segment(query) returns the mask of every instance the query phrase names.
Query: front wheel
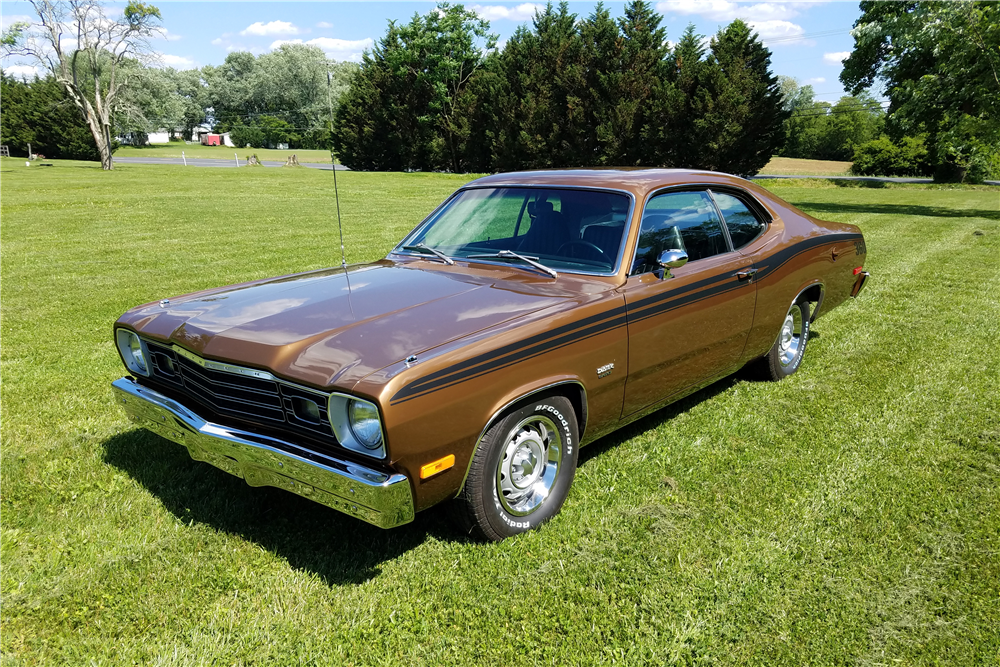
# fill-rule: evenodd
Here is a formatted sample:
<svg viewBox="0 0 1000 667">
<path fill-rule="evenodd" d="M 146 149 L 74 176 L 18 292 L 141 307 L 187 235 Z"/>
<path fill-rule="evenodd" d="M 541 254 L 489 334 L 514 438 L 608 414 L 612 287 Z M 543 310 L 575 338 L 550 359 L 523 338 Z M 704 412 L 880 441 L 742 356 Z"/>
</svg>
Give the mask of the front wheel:
<svg viewBox="0 0 1000 667">
<path fill-rule="evenodd" d="M 765 378 L 776 381 L 784 378 L 794 373 L 801 364 L 809 337 L 809 315 L 807 303 L 801 300 L 794 303 L 789 310 L 783 323 L 777 339 L 769 352 L 762 360 L 763 374 Z"/>
<path fill-rule="evenodd" d="M 558 513 L 567 495 L 575 473 L 578 453 L 578 426 L 572 404 L 563 396 L 548 396 L 534 399 L 509 413 L 499 420 L 487 431 L 474 455 L 465 486 L 458 500 L 460 518 L 468 532 L 482 539 L 497 541 L 535 528 Z"/>
</svg>

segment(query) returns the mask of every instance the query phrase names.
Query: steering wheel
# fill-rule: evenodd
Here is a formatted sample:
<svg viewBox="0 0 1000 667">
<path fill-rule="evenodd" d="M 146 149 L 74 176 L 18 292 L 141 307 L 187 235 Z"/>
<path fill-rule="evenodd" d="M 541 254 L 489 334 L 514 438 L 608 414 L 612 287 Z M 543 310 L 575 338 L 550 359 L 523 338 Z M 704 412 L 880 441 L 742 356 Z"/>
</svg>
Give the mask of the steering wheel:
<svg viewBox="0 0 1000 667">
<path fill-rule="evenodd" d="M 598 260 L 608 261 L 608 258 L 605 252 L 600 247 L 593 243 L 583 240 L 571 240 L 561 245 L 557 250 L 557 254 L 562 255 L 565 248 L 573 246 L 581 246 L 596 252 L 598 256 Z"/>
</svg>

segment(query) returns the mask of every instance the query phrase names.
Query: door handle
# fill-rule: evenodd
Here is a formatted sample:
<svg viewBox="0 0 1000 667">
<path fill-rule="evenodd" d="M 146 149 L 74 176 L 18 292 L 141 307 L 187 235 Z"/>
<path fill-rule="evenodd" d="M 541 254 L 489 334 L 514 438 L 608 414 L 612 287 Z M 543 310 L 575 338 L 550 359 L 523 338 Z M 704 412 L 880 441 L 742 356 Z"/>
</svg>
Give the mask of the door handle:
<svg viewBox="0 0 1000 667">
<path fill-rule="evenodd" d="M 750 281 L 752 280 L 754 276 L 758 273 L 758 269 L 754 268 L 747 268 L 736 273 L 733 275 L 741 281 L 745 280 Z"/>
</svg>

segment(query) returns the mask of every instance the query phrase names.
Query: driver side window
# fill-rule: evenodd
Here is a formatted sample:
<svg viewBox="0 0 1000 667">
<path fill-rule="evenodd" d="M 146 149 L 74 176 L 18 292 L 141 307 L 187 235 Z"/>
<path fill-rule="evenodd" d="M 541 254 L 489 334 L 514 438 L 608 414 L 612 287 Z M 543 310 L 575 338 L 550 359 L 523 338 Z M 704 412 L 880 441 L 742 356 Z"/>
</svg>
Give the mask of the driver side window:
<svg viewBox="0 0 1000 667">
<path fill-rule="evenodd" d="M 637 250 L 630 275 L 636 275 L 658 269 L 657 259 L 664 250 L 681 250 L 687 252 L 690 262 L 730 251 L 714 203 L 706 191 L 670 192 L 655 196 L 648 201 L 643 214 Z"/>
</svg>

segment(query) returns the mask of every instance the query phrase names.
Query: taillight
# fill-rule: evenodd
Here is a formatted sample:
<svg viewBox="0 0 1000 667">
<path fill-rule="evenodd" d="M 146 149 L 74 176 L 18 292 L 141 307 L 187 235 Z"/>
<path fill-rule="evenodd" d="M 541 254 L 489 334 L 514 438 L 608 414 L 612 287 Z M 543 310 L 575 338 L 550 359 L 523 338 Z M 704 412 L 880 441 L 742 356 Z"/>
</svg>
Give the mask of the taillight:
<svg viewBox="0 0 1000 667">
<path fill-rule="evenodd" d="M 857 276 L 859 274 L 863 271 L 863 266 L 858 266 L 860 267 L 856 267 L 853 271 L 853 275 Z"/>
</svg>

